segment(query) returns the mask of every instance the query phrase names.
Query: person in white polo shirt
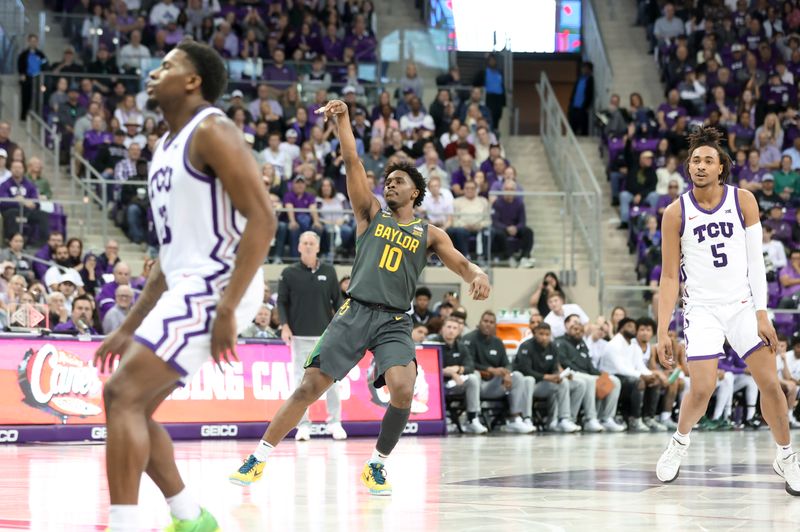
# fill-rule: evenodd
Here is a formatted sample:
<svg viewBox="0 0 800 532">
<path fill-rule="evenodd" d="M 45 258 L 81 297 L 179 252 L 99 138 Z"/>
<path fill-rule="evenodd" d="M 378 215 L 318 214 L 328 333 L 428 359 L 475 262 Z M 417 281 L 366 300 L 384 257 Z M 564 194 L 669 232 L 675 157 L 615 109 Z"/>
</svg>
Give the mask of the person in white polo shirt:
<svg viewBox="0 0 800 532">
<path fill-rule="evenodd" d="M 581 324 L 585 326 L 590 322 L 589 318 L 583 309 L 578 304 L 565 304 L 565 297 L 563 293 L 559 291 L 554 291 L 549 294 L 547 302 L 550 311 L 543 320 L 550 326 L 554 338 L 566 335 L 565 318 L 573 314 L 579 316 Z"/>
</svg>

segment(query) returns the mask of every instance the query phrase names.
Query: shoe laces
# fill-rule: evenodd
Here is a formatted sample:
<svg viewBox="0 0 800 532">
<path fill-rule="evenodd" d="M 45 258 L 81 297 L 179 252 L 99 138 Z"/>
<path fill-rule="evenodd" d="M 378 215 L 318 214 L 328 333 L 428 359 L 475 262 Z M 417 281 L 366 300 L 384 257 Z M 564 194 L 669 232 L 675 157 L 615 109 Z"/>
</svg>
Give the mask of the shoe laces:
<svg viewBox="0 0 800 532">
<path fill-rule="evenodd" d="M 682 457 L 687 455 L 687 445 L 682 444 L 673 438 L 667 449 L 667 452 L 670 458 L 673 458 L 678 456 Z"/>
<path fill-rule="evenodd" d="M 239 469 L 239 473 L 243 474 L 247 474 L 251 470 L 257 465 L 258 461 L 254 455 L 250 455 L 247 459 L 245 459 L 242 465 Z"/>
<path fill-rule="evenodd" d="M 385 469 L 382 464 L 376 463 L 371 463 L 369 464 L 372 476 L 376 483 L 382 485 L 386 483 L 386 473 Z"/>
</svg>

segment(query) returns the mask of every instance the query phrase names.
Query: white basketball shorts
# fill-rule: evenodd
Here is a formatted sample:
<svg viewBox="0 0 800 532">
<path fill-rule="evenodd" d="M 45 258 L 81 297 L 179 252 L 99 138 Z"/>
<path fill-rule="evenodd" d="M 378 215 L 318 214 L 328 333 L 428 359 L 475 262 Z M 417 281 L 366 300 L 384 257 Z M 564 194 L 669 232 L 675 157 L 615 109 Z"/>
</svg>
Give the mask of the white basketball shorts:
<svg viewBox="0 0 800 532">
<path fill-rule="evenodd" d="M 142 322 L 135 332 L 134 337 L 136 341 L 149 348 L 181 375 L 179 384 L 185 385 L 207 360 L 211 359 L 211 332 L 216 306 L 221 296 L 212 283 L 199 276 L 190 276 L 182 279 L 171 288 L 164 292 L 155 306 Z M 263 276 L 260 271 L 247 290 L 235 312 L 238 333 L 251 324 L 263 300 Z"/>
<path fill-rule="evenodd" d="M 684 334 L 686 342 L 687 360 L 698 360 L 724 357 L 723 345 L 726 338 L 735 352 L 744 359 L 764 345 L 758 334 L 757 320 L 752 297 L 726 305 L 705 306 L 688 304 L 684 313 Z"/>
</svg>

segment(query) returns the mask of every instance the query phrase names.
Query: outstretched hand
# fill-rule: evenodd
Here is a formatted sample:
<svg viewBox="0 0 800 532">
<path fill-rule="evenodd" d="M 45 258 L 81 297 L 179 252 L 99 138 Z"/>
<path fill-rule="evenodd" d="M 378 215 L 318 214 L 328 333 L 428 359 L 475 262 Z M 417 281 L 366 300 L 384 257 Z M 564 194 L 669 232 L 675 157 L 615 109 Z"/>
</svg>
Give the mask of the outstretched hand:
<svg viewBox="0 0 800 532">
<path fill-rule="evenodd" d="M 121 328 L 107 335 L 97 350 L 94 357 L 94 362 L 100 373 L 111 372 L 114 366 L 114 362 L 123 355 L 128 348 L 132 340 L 132 334 Z"/>
<path fill-rule="evenodd" d="M 673 369 L 675 362 L 674 357 L 672 339 L 666 335 L 664 336 L 659 336 L 656 349 L 659 362 L 661 366 L 667 369 Z"/>
<path fill-rule="evenodd" d="M 325 106 L 315 111 L 315 114 L 324 114 L 324 121 L 327 122 L 331 118 L 337 118 L 346 115 L 348 112 L 348 106 L 343 100 L 330 100 Z"/>
<path fill-rule="evenodd" d="M 470 284 L 469 291 L 470 296 L 475 300 L 478 301 L 487 299 L 491 290 L 488 278 L 484 273 L 475 277 Z"/>
</svg>

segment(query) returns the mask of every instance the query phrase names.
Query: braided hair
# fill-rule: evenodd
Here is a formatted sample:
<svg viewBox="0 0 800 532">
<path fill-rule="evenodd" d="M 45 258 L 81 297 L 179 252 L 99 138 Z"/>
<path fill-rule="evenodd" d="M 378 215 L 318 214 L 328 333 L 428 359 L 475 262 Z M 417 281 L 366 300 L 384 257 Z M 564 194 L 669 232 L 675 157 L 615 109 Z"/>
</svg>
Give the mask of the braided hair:
<svg viewBox="0 0 800 532">
<path fill-rule="evenodd" d="M 724 184 L 728 181 L 733 163 L 728 154 L 722 147 L 721 142 L 723 138 L 723 134 L 717 129 L 713 127 L 699 127 L 688 135 L 689 145 L 688 156 L 685 162 L 685 168 L 688 176 L 689 174 L 689 163 L 694 152 L 698 148 L 706 146 L 713 148 L 717 151 L 719 160 L 723 168 L 719 178 L 720 184 Z"/>
</svg>

